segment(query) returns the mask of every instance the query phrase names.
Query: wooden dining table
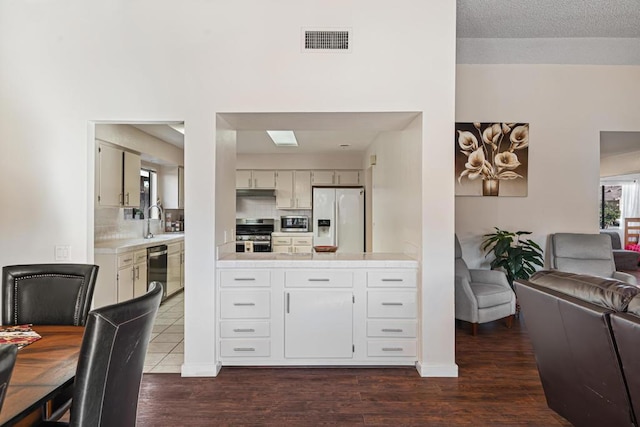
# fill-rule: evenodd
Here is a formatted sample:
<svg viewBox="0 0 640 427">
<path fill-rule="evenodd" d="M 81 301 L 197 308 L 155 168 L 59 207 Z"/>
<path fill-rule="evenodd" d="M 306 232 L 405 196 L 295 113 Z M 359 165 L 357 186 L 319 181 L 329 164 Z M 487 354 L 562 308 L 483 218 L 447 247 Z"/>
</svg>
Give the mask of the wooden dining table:
<svg viewBox="0 0 640 427">
<path fill-rule="evenodd" d="M 46 404 L 63 390 L 73 384 L 84 331 L 84 327 L 72 326 L 32 325 L 32 329 L 39 334 L 42 338 L 22 348 L 18 352 L 15 366 L 7 389 L 4 403 L 0 412 L 0 426 L 23 425 L 29 425 L 31 417 L 40 417 Z"/>
</svg>

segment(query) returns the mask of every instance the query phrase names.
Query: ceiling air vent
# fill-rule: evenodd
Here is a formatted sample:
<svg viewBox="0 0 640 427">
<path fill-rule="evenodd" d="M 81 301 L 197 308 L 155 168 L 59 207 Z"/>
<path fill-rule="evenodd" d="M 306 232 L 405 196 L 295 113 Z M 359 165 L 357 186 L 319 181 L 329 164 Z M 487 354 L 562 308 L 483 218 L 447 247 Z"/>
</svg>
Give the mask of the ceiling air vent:
<svg viewBox="0 0 640 427">
<path fill-rule="evenodd" d="M 351 39 L 351 31 L 347 29 L 332 30 L 304 29 L 303 32 L 303 50 L 307 52 L 317 51 L 346 52 L 350 51 L 351 47 L 350 43 Z"/>
</svg>

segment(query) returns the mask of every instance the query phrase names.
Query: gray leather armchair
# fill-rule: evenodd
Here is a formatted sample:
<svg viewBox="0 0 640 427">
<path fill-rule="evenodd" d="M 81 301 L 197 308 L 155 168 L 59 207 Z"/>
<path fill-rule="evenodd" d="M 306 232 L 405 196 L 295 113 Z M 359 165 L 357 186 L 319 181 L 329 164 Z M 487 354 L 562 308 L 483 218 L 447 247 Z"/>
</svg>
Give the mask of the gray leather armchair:
<svg viewBox="0 0 640 427">
<path fill-rule="evenodd" d="M 550 258 L 551 268 L 565 272 L 609 278 L 613 278 L 637 286 L 637 279 L 631 274 L 616 271 L 611 238 L 606 234 L 555 233 L 550 235 Z"/>
<path fill-rule="evenodd" d="M 619 233 L 614 230 L 601 230 L 600 234 L 607 234 L 611 239 L 615 266 L 617 271 L 636 271 L 640 260 L 640 252 L 623 249 Z"/>
<path fill-rule="evenodd" d="M 507 327 L 511 326 L 516 307 L 516 301 L 515 294 L 511 288 L 504 273 L 496 270 L 469 269 L 462 257 L 462 250 L 457 236 L 455 236 L 455 315 L 456 319 L 471 323 L 473 336 L 477 334 L 478 324 L 485 323 L 505 318 Z"/>
</svg>

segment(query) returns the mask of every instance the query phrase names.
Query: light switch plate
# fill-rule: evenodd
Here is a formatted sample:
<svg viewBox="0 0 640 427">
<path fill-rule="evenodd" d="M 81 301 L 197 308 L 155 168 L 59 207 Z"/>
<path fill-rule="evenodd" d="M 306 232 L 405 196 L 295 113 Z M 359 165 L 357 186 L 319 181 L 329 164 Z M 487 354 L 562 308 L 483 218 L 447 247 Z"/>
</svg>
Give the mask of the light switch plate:
<svg viewBox="0 0 640 427">
<path fill-rule="evenodd" d="M 55 248 L 55 261 L 69 261 L 71 258 L 71 246 L 67 245 L 56 245 Z"/>
</svg>

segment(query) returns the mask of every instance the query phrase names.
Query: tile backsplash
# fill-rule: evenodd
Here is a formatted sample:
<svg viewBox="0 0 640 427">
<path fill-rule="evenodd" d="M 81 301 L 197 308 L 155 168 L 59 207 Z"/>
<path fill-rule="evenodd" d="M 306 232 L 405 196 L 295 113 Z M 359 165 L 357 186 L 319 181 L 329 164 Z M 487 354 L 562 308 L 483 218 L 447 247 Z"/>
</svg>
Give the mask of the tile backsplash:
<svg viewBox="0 0 640 427">
<path fill-rule="evenodd" d="M 307 215 L 311 220 L 312 210 L 282 210 L 276 208 L 275 198 L 269 197 L 236 197 L 236 218 L 272 218 L 276 220 L 279 220 L 280 216 L 289 215 Z M 279 221 L 276 222 L 276 231 L 278 231 L 280 226 Z"/>
<path fill-rule="evenodd" d="M 141 238 L 146 231 L 147 224 L 146 220 L 124 219 L 124 208 L 115 208 L 101 207 L 95 209 L 94 218 L 94 242 L 113 240 Z M 150 224 L 152 233 L 157 234 L 162 234 L 160 220 L 151 220 Z"/>
</svg>

